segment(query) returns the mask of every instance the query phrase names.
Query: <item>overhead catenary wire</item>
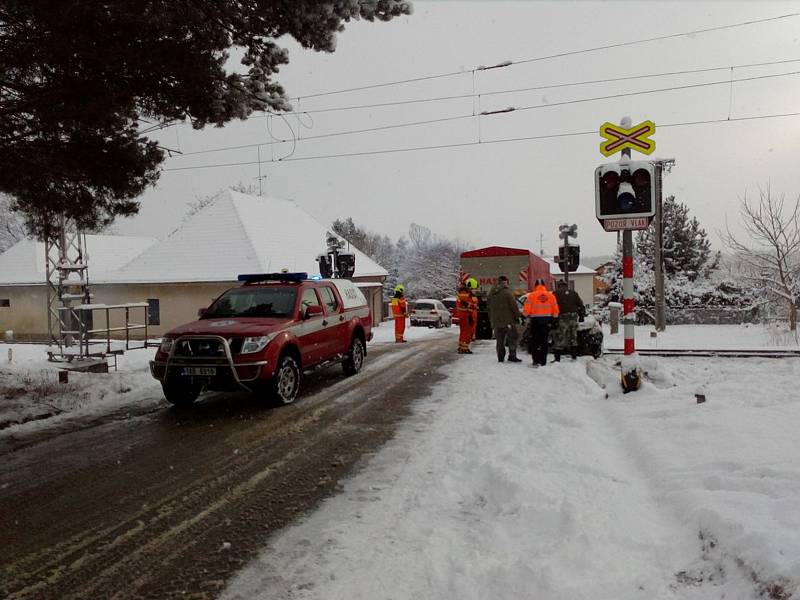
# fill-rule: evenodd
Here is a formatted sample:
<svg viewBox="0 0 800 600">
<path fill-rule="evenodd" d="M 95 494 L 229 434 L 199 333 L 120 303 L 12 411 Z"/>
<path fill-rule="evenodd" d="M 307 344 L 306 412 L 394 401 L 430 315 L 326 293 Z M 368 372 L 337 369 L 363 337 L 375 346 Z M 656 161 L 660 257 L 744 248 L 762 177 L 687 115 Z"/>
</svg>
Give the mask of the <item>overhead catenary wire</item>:
<svg viewBox="0 0 800 600">
<path fill-rule="evenodd" d="M 800 71 L 793 71 L 784 73 L 762 75 L 731 80 L 729 79 L 707 82 L 620 93 L 519 107 L 507 107 L 501 109 L 476 113 L 470 112 L 464 114 L 425 120 L 391 124 L 366 128 L 333 132 L 308 136 L 303 137 L 304 141 L 318 139 L 366 133 L 459 120 L 469 119 L 501 114 L 539 109 L 553 108 L 562 106 L 642 95 L 714 86 L 729 85 L 736 83 L 800 75 Z M 275 139 L 269 142 L 263 142 L 213 148 L 183 153 L 180 157 L 250 148 L 273 143 L 284 143 L 297 140 Z"/>
<path fill-rule="evenodd" d="M 461 94 L 363 104 L 338 107 L 326 107 L 314 109 L 308 109 L 298 112 L 293 110 L 293 114 L 312 114 L 381 108 L 394 106 L 464 99 L 473 99 L 479 96 L 488 96 L 520 93 L 607 83 L 611 83 L 669 76 L 686 75 L 760 67 L 800 62 L 800 58 L 793 58 L 764 62 L 722 66 L 622 76 L 533 86 L 529 87 L 494 90 L 479 93 Z M 269 115 L 254 115 L 248 118 L 263 118 Z"/>
<path fill-rule="evenodd" d="M 750 20 L 736 23 L 641 39 L 546 55 L 513 61 L 505 61 L 489 67 L 480 66 L 470 70 L 462 70 L 375 84 L 371 84 L 350 88 L 292 97 L 299 102 L 301 98 L 305 99 L 330 95 L 422 81 L 470 73 L 474 75 L 475 71 L 505 67 L 541 61 L 639 44 L 736 28 L 797 17 L 800 13 L 796 12 L 777 16 Z M 139 132 L 141 136 L 180 123 L 178 120 L 171 120 L 151 126 Z M 280 114 L 267 110 L 267 114 Z"/>
<path fill-rule="evenodd" d="M 776 16 L 750 20 L 729 24 L 633 40 L 574 50 L 528 58 L 513 60 L 508 60 L 491 67 L 478 67 L 468 70 L 453 71 L 398 80 L 365 85 L 322 92 L 292 96 L 296 99 L 305 99 L 352 92 L 443 78 L 470 73 L 476 70 L 485 70 L 489 68 L 510 67 L 516 65 L 543 61 L 635 45 L 731 29 L 791 18 L 800 16 L 800 11 Z"/>
<path fill-rule="evenodd" d="M 444 149 L 448 149 L 493 144 L 543 140 L 578 136 L 597 135 L 597 129 L 584 131 L 564 132 L 531 136 L 526 136 L 444 144 L 343 153 L 288 158 L 284 160 L 279 159 L 271 162 L 287 162 L 352 157 Z M 677 122 L 673 123 L 659 124 L 659 128 L 695 126 L 724 123 L 731 123 L 766 119 L 796 117 L 800 116 L 800 111 L 789 113 L 777 113 L 765 115 L 754 115 L 739 117 Z M 165 172 L 255 165 L 258 161 L 243 161 L 239 162 L 167 168 L 161 170 Z"/>
</svg>

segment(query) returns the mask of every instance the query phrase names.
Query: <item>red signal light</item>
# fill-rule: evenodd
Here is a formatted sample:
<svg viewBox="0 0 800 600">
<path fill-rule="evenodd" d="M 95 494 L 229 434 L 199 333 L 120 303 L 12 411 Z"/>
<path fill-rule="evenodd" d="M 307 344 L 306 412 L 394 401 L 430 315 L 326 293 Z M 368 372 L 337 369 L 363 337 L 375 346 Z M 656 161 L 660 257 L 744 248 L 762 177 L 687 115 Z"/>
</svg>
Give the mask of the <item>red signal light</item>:
<svg viewBox="0 0 800 600">
<path fill-rule="evenodd" d="M 635 187 L 639 188 L 644 187 L 650 185 L 650 181 L 651 179 L 650 174 L 647 170 L 643 169 L 639 169 L 634 172 L 633 177 L 633 183 Z"/>
<path fill-rule="evenodd" d="M 601 180 L 603 185 L 606 189 L 611 190 L 616 189 L 619 185 L 620 181 L 620 177 L 618 173 L 614 171 L 609 171 L 602 176 Z"/>
</svg>

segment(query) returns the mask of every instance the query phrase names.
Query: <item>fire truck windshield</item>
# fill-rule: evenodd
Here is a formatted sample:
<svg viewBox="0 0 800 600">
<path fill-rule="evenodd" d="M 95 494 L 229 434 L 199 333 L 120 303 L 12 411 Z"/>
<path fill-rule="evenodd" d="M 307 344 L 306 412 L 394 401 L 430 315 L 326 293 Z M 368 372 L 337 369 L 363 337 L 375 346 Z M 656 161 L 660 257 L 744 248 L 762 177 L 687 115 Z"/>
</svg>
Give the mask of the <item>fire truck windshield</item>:
<svg viewBox="0 0 800 600">
<path fill-rule="evenodd" d="M 289 317 L 294 309 L 297 289 L 293 287 L 271 287 L 246 287 L 230 290 L 218 299 L 203 315 L 203 319 L 216 318 L 245 317 Z"/>
</svg>

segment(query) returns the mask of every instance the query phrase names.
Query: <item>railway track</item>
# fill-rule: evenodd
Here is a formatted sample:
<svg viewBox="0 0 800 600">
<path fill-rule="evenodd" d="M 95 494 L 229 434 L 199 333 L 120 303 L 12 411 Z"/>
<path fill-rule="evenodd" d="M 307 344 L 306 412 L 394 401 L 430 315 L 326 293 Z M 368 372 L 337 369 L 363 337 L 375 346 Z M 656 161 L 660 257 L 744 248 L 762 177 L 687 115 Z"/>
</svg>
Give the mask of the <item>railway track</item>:
<svg viewBox="0 0 800 600">
<path fill-rule="evenodd" d="M 686 357 L 714 357 L 747 358 L 800 358 L 800 349 L 769 350 L 765 349 L 673 349 L 650 348 L 646 349 L 637 349 L 637 353 L 641 356 Z M 604 353 L 610 355 L 624 355 L 623 349 L 615 349 L 606 349 Z"/>
</svg>

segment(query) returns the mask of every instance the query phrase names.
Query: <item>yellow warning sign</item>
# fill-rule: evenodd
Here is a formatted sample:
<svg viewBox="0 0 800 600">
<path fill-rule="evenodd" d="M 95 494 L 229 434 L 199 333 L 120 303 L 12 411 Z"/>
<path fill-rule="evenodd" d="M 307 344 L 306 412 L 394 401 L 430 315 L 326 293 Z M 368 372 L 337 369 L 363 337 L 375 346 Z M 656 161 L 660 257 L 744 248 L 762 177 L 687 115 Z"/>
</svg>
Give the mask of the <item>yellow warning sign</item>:
<svg viewBox="0 0 800 600">
<path fill-rule="evenodd" d="M 656 127 L 652 121 L 646 120 L 628 129 L 607 122 L 600 127 L 600 135 L 606 139 L 600 145 L 600 151 L 603 155 L 608 156 L 627 148 L 649 155 L 655 150 L 656 142 L 648 138 L 655 133 Z"/>
</svg>

